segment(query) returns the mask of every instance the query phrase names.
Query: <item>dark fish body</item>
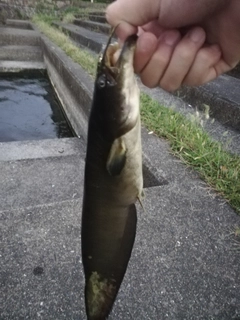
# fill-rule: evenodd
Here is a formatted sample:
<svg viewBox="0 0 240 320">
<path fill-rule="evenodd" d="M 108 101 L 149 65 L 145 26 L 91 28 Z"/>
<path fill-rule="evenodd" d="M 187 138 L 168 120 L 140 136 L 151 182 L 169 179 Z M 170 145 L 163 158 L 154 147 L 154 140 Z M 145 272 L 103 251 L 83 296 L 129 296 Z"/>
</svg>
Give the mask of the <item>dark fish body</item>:
<svg viewBox="0 0 240 320">
<path fill-rule="evenodd" d="M 97 77 L 95 85 L 93 102 L 89 122 L 88 139 L 85 172 L 84 192 L 82 222 L 82 255 L 85 277 L 85 301 L 88 320 L 102 320 L 107 318 L 110 312 L 125 273 L 131 253 L 135 238 L 137 218 L 135 204 L 137 198 L 141 196 L 142 186 L 141 130 L 139 108 L 139 92 L 133 72 L 133 59 L 136 36 L 131 36 L 126 41 L 116 65 L 111 67 L 111 56 L 114 46 L 107 46 L 106 50 L 98 65 Z"/>
</svg>

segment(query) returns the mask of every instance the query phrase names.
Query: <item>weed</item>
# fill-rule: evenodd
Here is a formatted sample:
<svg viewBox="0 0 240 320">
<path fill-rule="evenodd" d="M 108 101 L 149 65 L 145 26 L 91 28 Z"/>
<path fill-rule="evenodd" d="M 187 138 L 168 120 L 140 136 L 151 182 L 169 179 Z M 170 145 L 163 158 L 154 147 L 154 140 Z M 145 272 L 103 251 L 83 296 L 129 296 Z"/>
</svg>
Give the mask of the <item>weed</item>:
<svg viewBox="0 0 240 320">
<path fill-rule="evenodd" d="M 167 138 L 169 140 L 173 153 L 189 166 L 194 167 L 207 182 L 217 191 L 223 195 L 236 210 L 240 214 L 240 157 L 229 153 L 223 149 L 220 143 L 212 140 L 209 136 L 195 120 L 193 121 L 187 119 L 182 115 L 169 108 L 162 106 L 147 95 L 142 93 L 141 96 L 141 114 L 142 120 L 145 126 L 159 136 Z"/>
<path fill-rule="evenodd" d="M 72 23 L 73 22 L 75 18 L 74 14 L 69 12 L 70 13 L 68 13 L 63 16 L 63 22 L 68 23 Z"/>
<path fill-rule="evenodd" d="M 33 22 L 38 26 L 40 30 L 54 42 L 69 56 L 76 62 L 80 64 L 83 68 L 85 70 L 91 75 L 94 76 L 96 73 L 96 65 L 97 63 L 96 58 L 87 51 L 82 49 L 80 50 L 77 46 L 73 44 L 67 35 L 60 31 L 56 28 L 50 26 L 48 22 L 42 20 L 42 17 L 36 14 L 33 18 Z"/>
</svg>

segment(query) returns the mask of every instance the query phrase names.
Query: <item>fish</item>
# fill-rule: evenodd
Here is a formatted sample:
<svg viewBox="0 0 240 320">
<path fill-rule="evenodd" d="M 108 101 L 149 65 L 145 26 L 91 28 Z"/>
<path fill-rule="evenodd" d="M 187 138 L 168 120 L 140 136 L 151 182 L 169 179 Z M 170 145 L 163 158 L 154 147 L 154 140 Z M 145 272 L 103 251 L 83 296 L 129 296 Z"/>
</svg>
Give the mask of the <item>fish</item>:
<svg viewBox="0 0 240 320">
<path fill-rule="evenodd" d="M 85 276 L 85 307 L 88 320 L 103 320 L 108 318 L 125 274 L 131 254 L 135 239 L 137 220 L 136 201 L 141 198 L 143 189 L 142 162 L 141 131 L 139 91 L 134 72 L 133 63 L 137 35 L 132 35 L 127 38 L 121 49 L 117 43 L 111 45 L 111 35 L 104 51 L 99 57 L 92 104 L 88 126 L 87 148 L 85 166 L 81 235 L 83 268 Z M 120 50 L 119 58 L 114 62 L 114 54 Z"/>
</svg>

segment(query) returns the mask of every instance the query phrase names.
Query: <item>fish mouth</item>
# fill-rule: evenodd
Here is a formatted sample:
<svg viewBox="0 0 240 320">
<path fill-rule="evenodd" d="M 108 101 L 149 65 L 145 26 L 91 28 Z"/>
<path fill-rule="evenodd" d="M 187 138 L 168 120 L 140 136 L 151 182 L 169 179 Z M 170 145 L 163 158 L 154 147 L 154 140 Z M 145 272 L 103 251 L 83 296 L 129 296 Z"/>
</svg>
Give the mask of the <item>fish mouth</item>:
<svg viewBox="0 0 240 320">
<path fill-rule="evenodd" d="M 136 46 L 136 42 L 138 38 L 136 34 L 129 36 L 125 41 L 122 47 L 120 44 L 116 42 L 115 43 L 111 43 L 116 28 L 114 28 L 109 38 L 106 46 L 102 55 L 100 56 L 99 61 L 99 70 L 102 70 L 106 68 L 116 74 L 117 73 L 123 68 L 125 64 L 130 62 L 131 64 L 133 61 L 134 51 Z"/>
<path fill-rule="evenodd" d="M 139 91 L 135 77 L 133 64 L 135 48 L 136 47 L 137 35 L 132 35 L 127 38 L 122 47 L 117 43 L 110 44 L 113 36 L 113 32 L 109 38 L 106 46 L 102 54 L 99 59 L 97 72 L 96 87 L 98 90 L 99 100 L 103 106 L 102 117 L 104 116 L 105 122 L 110 123 L 109 127 L 114 137 L 125 134 L 133 128 L 138 120 L 139 108 Z"/>
<path fill-rule="evenodd" d="M 136 40 L 137 42 L 138 37 L 135 33 L 134 35 L 129 36 L 124 43 L 124 44 L 121 50 L 120 55 L 116 63 L 117 67 L 119 68 L 127 62 L 133 62 L 133 58 L 136 45 Z"/>
</svg>

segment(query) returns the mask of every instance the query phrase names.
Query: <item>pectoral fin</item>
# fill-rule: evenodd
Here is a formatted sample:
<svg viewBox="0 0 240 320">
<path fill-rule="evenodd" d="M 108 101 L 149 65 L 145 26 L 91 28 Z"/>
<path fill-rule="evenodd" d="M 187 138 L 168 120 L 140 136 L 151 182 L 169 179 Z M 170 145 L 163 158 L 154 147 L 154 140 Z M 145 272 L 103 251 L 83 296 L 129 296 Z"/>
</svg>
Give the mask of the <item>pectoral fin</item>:
<svg viewBox="0 0 240 320">
<path fill-rule="evenodd" d="M 126 147 L 123 140 L 120 137 L 113 142 L 107 161 L 107 165 L 106 166 L 107 170 L 111 176 L 114 176 L 119 175 L 124 167 L 126 160 L 126 151 L 127 153 Z"/>
</svg>

